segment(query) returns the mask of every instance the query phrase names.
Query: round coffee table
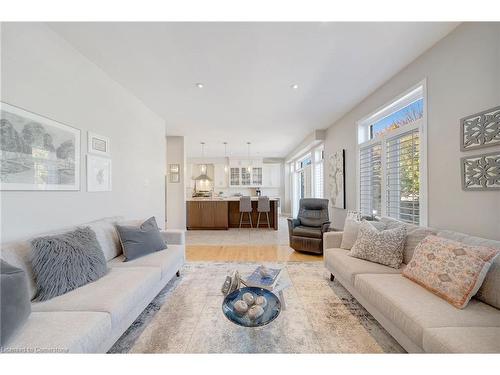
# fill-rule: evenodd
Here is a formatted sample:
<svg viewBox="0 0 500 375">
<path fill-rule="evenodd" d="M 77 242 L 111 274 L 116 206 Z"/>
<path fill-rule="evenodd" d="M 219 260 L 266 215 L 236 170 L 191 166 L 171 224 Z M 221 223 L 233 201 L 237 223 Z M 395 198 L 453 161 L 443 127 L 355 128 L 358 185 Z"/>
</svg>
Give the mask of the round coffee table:
<svg viewBox="0 0 500 375">
<path fill-rule="evenodd" d="M 226 296 L 222 304 L 222 310 L 224 314 L 231 322 L 244 327 L 256 327 L 263 326 L 268 324 L 278 317 L 281 311 L 281 303 L 279 298 L 273 293 L 266 289 L 253 287 L 245 287 L 236 290 Z M 234 303 L 242 298 L 243 294 L 248 292 L 252 293 L 255 297 L 260 296 L 264 296 L 267 300 L 267 304 L 264 310 L 264 314 L 257 319 L 251 320 L 246 314 L 242 316 L 236 313 L 234 309 Z"/>
</svg>

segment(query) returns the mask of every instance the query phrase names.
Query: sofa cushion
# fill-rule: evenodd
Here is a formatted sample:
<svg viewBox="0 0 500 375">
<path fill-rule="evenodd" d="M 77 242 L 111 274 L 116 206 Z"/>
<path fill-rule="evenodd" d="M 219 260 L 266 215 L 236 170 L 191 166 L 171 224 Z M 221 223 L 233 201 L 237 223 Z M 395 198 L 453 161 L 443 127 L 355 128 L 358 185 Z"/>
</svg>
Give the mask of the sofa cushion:
<svg viewBox="0 0 500 375">
<path fill-rule="evenodd" d="M 401 272 L 401 269 L 396 269 L 376 263 L 352 257 L 348 255 L 349 251 L 348 250 L 332 248 L 324 250 L 324 259 L 326 268 L 331 272 L 339 274 L 341 278 L 353 284 L 354 284 L 355 276 L 359 274 L 369 273 L 374 274 L 380 273 L 397 274 Z"/>
<path fill-rule="evenodd" d="M 491 266 L 481 287 L 476 294 L 476 298 L 495 307 L 500 309 L 500 256 L 497 256 Z M 462 233 L 445 230 L 438 232 L 438 236 L 451 239 L 469 245 L 491 247 L 500 250 L 500 241 L 496 241 L 467 235 Z"/>
<path fill-rule="evenodd" d="M 98 280 L 60 296 L 47 301 L 32 304 L 32 311 L 89 311 L 106 312 L 111 315 L 113 328 L 120 323 L 135 306 L 141 303 L 155 288 L 161 279 L 161 273 L 160 268 L 146 267 L 131 267 L 127 268 L 111 268 L 107 274 Z"/>
<path fill-rule="evenodd" d="M 105 275 L 107 271 L 106 260 L 94 233 L 90 227 L 84 227 L 66 233 L 32 239 L 32 246 L 33 252 L 32 265 L 37 288 L 36 300 L 41 301 L 49 299 L 75 289 L 96 280 Z"/>
<path fill-rule="evenodd" d="M 121 245 L 119 240 L 118 233 L 115 227 L 114 223 L 121 219 L 121 217 L 110 217 L 90 222 L 82 225 L 83 226 L 89 226 L 95 233 L 98 241 L 104 254 L 106 261 L 108 261 L 116 257 L 122 253 Z"/>
<path fill-rule="evenodd" d="M 37 353 L 45 352 L 54 353 L 68 352 L 73 353 L 97 353 L 103 350 L 102 343 L 106 341 L 111 334 L 111 319 L 109 314 L 101 312 L 59 311 L 53 312 L 33 312 L 26 323 L 18 333 L 13 338 L 6 347 L 3 347 L 4 352 Z"/>
<path fill-rule="evenodd" d="M 412 258 L 414 254 L 415 249 L 420 242 L 425 238 L 430 235 L 434 235 L 438 232 L 431 228 L 425 227 L 421 227 L 414 225 L 407 225 L 407 233 L 404 250 L 404 256 L 403 263 L 408 264 Z"/>
<path fill-rule="evenodd" d="M 404 222 L 388 217 L 381 217 L 380 220 L 381 223 L 385 224 L 388 229 L 391 229 L 401 225 L 406 226 L 407 234 L 404 249 L 404 256 L 403 263 L 407 265 L 413 256 L 414 251 L 416 247 L 426 236 L 437 233 L 437 230 L 428 227 L 424 227 L 409 223 Z"/>
<path fill-rule="evenodd" d="M 446 327 L 465 327 L 469 326 L 486 327 L 500 327 L 500 311 L 473 298 L 465 309 L 457 309 L 442 299 L 401 275 L 387 274 L 358 274 L 355 279 L 355 286 L 360 294 L 365 298 L 387 318 L 400 329 L 417 345 L 422 347 L 423 332 L 425 328 Z"/>
<path fill-rule="evenodd" d="M 295 236 L 313 238 L 322 238 L 322 235 L 321 228 L 302 226 L 298 226 L 294 228 L 293 229 L 293 235 Z"/>
<path fill-rule="evenodd" d="M 6 346 L 7 343 L 24 324 L 28 318 L 31 312 L 31 306 L 26 274 L 22 269 L 14 267 L 3 260 L 0 260 L 0 347 Z"/>
<path fill-rule="evenodd" d="M 182 266 L 185 260 L 185 255 L 184 246 L 180 245 L 169 245 L 168 249 L 163 250 L 135 259 L 124 263 L 124 256 L 123 254 L 112 260 L 108 263 L 109 267 L 115 268 L 144 267 L 153 267 L 161 269 L 162 279 L 170 279 Z"/>
<path fill-rule="evenodd" d="M 342 241 L 340 247 L 343 249 L 350 250 L 354 244 L 358 236 L 359 228 L 361 222 L 353 219 L 346 219 L 343 231 Z M 387 229 L 384 223 L 377 221 L 369 221 L 373 226 L 379 230 Z"/>
<path fill-rule="evenodd" d="M 500 327 L 441 327 L 439 328 L 428 328 L 424 329 L 423 342 L 423 347 L 426 352 L 431 353 L 500 353 Z"/>
<path fill-rule="evenodd" d="M 406 229 L 403 225 L 391 229 L 387 229 L 380 231 L 367 221 L 363 221 L 360 225 L 357 239 L 350 251 L 349 255 L 353 257 L 359 258 L 389 266 L 398 269 L 401 265 L 403 261 L 403 252 L 406 235 Z"/>
<path fill-rule="evenodd" d="M 30 298 L 34 298 L 36 291 L 36 286 L 34 278 L 33 271 L 31 264 L 32 250 L 30 241 L 33 237 L 18 240 L 7 243 L 2 243 L 0 257 L 13 266 L 21 269 L 25 271 L 28 278 L 28 285 Z M 107 261 L 121 254 L 121 246 L 119 243 L 118 235 L 114 225 L 115 222 L 120 221 L 122 217 L 117 216 L 115 217 L 109 217 L 83 224 L 80 226 L 88 226 L 96 233 L 96 237 Z M 65 228 L 50 231 L 37 235 L 37 237 L 64 233 L 75 229 L 77 227 L 73 226 Z"/>
<path fill-rule="evenodd" d="M 416 248 L 414 256 L 403 272 L 404 276 L 428 289 L 454 306 L 461 309 L 465 307 L 471 298 L 475 295 L 482 284 L 494 258 L 498 255 L 498 251 L 492 248 L 480 246 L 471 246 L 452 240 L 430 235 L 423 240 Z"/>
<path fill-rule="evenodd" d="M 28 284 L 28 288 L 30 300 L 36 295 L 36 286 L 31 261 L 32 254 L 31 245 L 28 240 L 23 240 L 19 241 L 14 241 L 0 245 L 2 246 L 0 254 L 2 259 L 11 265 L 24 271 L 26 275 Z"/>
</svg>

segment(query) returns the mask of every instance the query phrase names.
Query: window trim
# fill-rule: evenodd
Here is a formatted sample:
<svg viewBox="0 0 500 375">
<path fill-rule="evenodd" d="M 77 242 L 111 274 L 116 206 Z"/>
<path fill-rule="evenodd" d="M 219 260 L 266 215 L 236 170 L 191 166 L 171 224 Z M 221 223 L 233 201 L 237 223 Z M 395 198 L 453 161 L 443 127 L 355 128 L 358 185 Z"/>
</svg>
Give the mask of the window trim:
<svg viewBox="0 0 500 375">
<path fill-rule="evenodd" d="M 360 210 L 360 149 L 373 144 L 380 143 L 383 145 L 381 158 L 383 167 L 385 171 L 385 147 L 384 143 L 388 140 L 418 127 L 420 140 L 420 159 L 419 166 L 420 174 L 419 189 L 420 226 L 428 226 L 428 184 L 427 151 L 427 129 L 428 123 L 427 118 L 427 110 L 428 106 L 427 97 L 427 79 L 425 78 L 388 102 L 360 120 L 356 122 L 358 135 L 356 151 L 356 209 Z M 414 124 L 399 128 L 382 136 L 379 136 L 373 139 L 367 139 L 371 124 L 410 104 L 416 100 L 417 94 L 423 98 L 423 117 Z M 386 216 L 386 178 L 384 173 L 381 183 L 382 194 L 381 201 L 381 212 L 377 215 Z"/>
</svg>

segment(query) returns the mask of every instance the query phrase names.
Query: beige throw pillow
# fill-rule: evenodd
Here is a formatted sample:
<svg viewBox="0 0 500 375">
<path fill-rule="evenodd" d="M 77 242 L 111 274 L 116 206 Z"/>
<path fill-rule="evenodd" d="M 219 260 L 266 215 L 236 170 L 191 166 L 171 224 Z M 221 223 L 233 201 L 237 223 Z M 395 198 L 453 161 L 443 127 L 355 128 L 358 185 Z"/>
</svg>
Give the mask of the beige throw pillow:
<svg viewBox="0 0 500 375">
<path fill-rule="evenodd" d="M 358 236 L 359 228 L 361 222 L 353 219 L 348 218 L 345 222 L 340 248 L 348 250 L 352 250 L 351 249 L 356 241 Z M 370 223 L 379 230 L 383 230 L 386 227 L 384 223 L 376 221 L 371 221 Z"/>
<path fill-rule="evenodd" d="M 406 229 L 403 225 L 392 229 L 383 230 L 379 230 L 372 225 L 371 222 L 363 221 L 360 225 L 357 239 L 348 255 L 358 258 L 386 265 L 398 269 L 403 261 L 403 252 L 406 236 Z"/>
<path fill-rule="evenodd" d="M 413 257 L 403 272 L 403 276 L 419 284 L 445 300 L 454 306 L 460 309 L 464 308 L 480 288 L 493 261 L 498 254 L 498 250 L 482 246 L 472 246 L 433 235 L 429 235 L 417 246 Z"/>
</svg>

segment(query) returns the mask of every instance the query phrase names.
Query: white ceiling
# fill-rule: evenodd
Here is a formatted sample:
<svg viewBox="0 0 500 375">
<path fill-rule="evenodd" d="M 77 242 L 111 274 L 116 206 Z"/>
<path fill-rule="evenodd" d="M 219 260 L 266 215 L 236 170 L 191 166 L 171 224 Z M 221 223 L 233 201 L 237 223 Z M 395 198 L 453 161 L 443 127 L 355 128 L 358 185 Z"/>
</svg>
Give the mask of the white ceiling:
<svg viewBox="0 0 500 375">
<path fill-rule="evenodd" d="M 247 156 L 246 141 L 252 141 L 251 152 L 254 156 L 273 157 L 284 157 L 306 136 L 315 129 L 326 128 L 400 70 L 456 27 L 455 23 L 163 23 L 49 23 L 50 27 L 62 36 L 115 80 L 130 91 L 166 121 L 167 135 L 185 135 L 188 156 L 200 156 L 200 141 L 206 142 L 205 156 L 224 156 L 223 142 L 227 141 L 230 156 Z M 199 89 L 194 85 L 198 82 L 204 83 L 204 89 Z M 290 87 L 295 82 L 300 86 L 296 91 Z"/>
</svg>

